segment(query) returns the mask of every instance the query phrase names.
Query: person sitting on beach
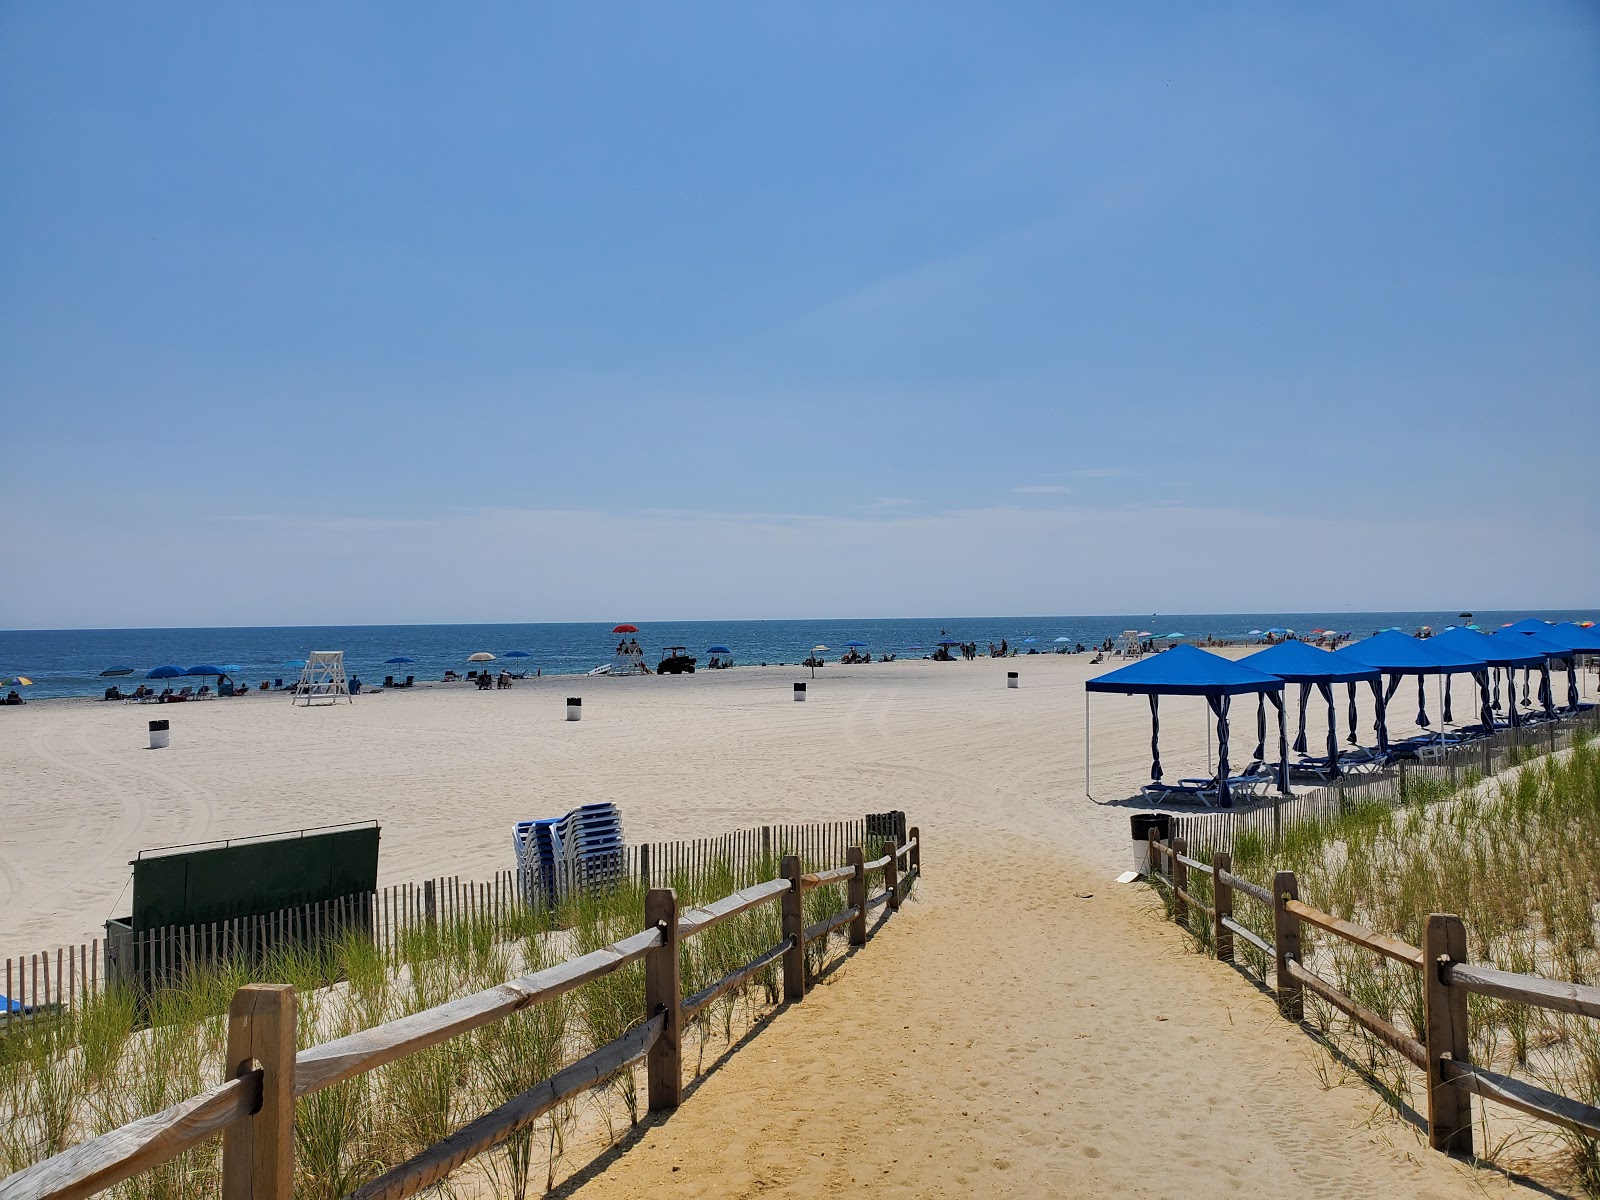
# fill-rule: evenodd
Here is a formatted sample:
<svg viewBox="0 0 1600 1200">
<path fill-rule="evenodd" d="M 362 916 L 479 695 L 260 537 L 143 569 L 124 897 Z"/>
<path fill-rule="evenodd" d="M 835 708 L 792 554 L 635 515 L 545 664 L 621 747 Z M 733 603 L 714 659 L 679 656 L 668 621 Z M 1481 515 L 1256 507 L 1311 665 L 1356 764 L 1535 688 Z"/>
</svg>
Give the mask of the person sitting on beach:
<svg viewBox="0 0 1600 1200">
<path fill-rule="evenodd" d="M 12 688 L 7 695 L 4 702 L 7 705 L 20 705 L 25 703 L 22 698 L 16 690 Z"/>
</svg>

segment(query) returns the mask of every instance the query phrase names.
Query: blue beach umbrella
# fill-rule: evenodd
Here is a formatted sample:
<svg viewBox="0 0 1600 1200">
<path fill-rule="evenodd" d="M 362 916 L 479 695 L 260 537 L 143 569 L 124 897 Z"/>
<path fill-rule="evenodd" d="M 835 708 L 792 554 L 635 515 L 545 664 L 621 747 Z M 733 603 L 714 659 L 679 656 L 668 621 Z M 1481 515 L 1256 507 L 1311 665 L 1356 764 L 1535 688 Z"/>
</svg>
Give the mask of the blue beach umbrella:
<svg viewBox="0 0 1600 1200">
<path fill-rule="evenodd" d="M 134 673 L 134 668 L 123 666 L 115 666 L 99 672 L 101 677 L 117 677 L 130 675 Z"/>
<path fill-rule="evenodd" d="M 1071 639 L 1065 636 L 1060 636 L 1054 639 L 1054 643 L 1069 643 Z"/>
<path fill-rule="evenodd" d="M 508 658 L 526 658 L 531 657 L 530 652 L 519 651 L 504 652 L 501 657 Z"/>
<path fill-rule="evenodd" d="M 171 664 L 165 664 L 157 667 L 148 672 L 144 678 L 152 680 L 168 679 L 181 676 L 185 673 L 184 668 Z"/>
<path fill-rule="evenodd" d="M 398 656 L 385 660 L 385 665 L 398 665 L 411 664 L 415 662 L 414 658 L 403 656 Z"/>
<path fill-rule="evenodd" d="M 1163 636 L 1165 640 L 1179 639 L 1187 636 L 1180 632 L 1171 632 Z"/>
<path fill-rule="evenodd" d="M 846 648 L 863 648 L 868 644 L 860 641 L 853 640 L 845 643 Z"/>
<path fill-rule="evenodd" d="M 182 673 L 187 676 L 221 676 L 227 673 L 224 668 L 209 664 L 193 665 Z"/>
<path fill-rule="evenodd" d="M 714 645 L 707 648 L 706 654 L 731 654 L 732 652 L 729 647 L 722 645 Z"/>
</svg>

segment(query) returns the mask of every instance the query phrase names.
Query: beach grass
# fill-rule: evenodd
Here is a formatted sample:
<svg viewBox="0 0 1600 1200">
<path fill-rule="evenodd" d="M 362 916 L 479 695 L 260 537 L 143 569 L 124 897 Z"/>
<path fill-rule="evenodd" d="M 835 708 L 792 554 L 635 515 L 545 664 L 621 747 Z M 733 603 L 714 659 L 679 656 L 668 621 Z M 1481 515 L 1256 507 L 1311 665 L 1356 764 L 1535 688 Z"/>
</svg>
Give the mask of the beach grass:
<svg viewBox="0 0 1600 1200">
<path fill-rule="evenodd" d="M 0 1042 L 0 1176 L 199 1092 L 222 1078 L 228 1002 L 239 986 L 254 981 L 295 984 L 301 1048 L 426 1009 L 606 945 L 643 928 L 645 889 L 633 880 L 573 893 L 552 906 L 537 904 L 469 914 L 406 930 L 391 956 L 354 931 L 318 946 L 283 946 L 254 967 L 237 961 L 196 968 L 147 997 L 117 985 L 88 996 L 74 1010 L 23 1024 Z M 638 1024 L 644 1017 L 644 964 L 635 962 L 559 998 L 299 1100 L 295 1126 L 297 1196 L 334 1200 Z M 581 1102 L 568 1102 L 463 1169 L 497 1195 L 522 1197 L 554 1187 L 575 1138 L 607 1144 L 641 1116 L 641 1067 L 618 1072 Z M 683 943 L 680 952 L 684 996 L 717 981 L 781 941 L 778 905 L 768 903 Z M 731 1046 L 780 999 L 779 966 L 774 962 L 697 1014 L 689 1029 L 699 1051 L 685 1055 L 686 1070 L 698 1074 L 712 1045 Z M 113 1190 L 114 1196 L 180 1200 L 217 1194 L 221 1139 L 213 1140 Z M 779 873 L 776 856 L 743 864 L 716 859 L 674 879 L 682 912 Z M 805 900 L 808 923 L 845 907 L 843 885 L 810 890 Z M 816 974 L 845 942 L 842 930 L 807 947 L 808 966 Z M 805 862 L 806 871 L 839 865 Z"/>
<path fill-rule="evenodd" d="M 1491 781 L 1465 775 L 1454 790 L 1428 780 L 1408 790 L 1403 805 L 1354 801 L 1337 816 L 1289 824 L 1277 840 L 1251 831 L 1239 834 L 1232 847 L 1234 873 L 1267 885 L 1276 870 L 1294 870 L 1301 899 L 1337 916 L 1419 946 L 1430 913 L 1456 913 L 1467 927 L 1469 959 L 1513 972 L 1593 985 L 1600 979 L 1600 747 L 1580 741 L 1569 753 L 1543 756 Z M 1468 1014 L 1474 1060 L 1591 1105 L 1600 1104 L 1600 1022 L 1472 994 Z M 1302 961 L 1342 991 L 1421 1040 L 1424 1035 L 1422 984 L 1416 970 L 1302 925 Z M 1594 1139 L 1553 1126 L 1524 1123 L 1497 1109 L 1490 1121 L 1479 1104 L 1480 1144 L 1510 1165 L 1555 1158 L 1575 1185 L 1600 1197 L 1600 1154 Z M 1351 1020 L 1307 994 L 1306 1017 L 1388 1097 L 1421 1109 L 1423 1080 L 1402 1058 Z M 1271 911 L 1236 893 L 1235 918 L 1270 942 L 1273 934 Z M 1235 953 L 1241 963 L 1270 979 L 1271 962 L 1240 940 Z M 1199 949 L 1212 949 L 1205 914 L 1191 914 L 1190 930 Z M 1209 903 L 1210 877 L 1192 871 L 1189 891 Z M 1176 899 L 1165 886 L 1159 890 L 1170 917 Z"/>
</svg>

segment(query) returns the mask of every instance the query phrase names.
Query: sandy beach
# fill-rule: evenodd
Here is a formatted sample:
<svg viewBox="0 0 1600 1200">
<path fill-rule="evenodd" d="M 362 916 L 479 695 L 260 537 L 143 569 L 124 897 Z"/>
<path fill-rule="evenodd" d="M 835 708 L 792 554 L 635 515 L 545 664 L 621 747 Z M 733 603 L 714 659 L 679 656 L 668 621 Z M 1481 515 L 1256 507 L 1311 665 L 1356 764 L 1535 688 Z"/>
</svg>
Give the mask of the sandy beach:
<svg viewBox="0 0 1600 1200">
<path fill-rule="evenodd" d="M 1084 792 L 1084 679 L 1118 664 L 1057 655 L 948 663 L 914 661 L 821 669 L 749 668 L 673 678 L 546 678 L 494 693 L 444 686 L 360 697 L 355 704 L 305 710 L 279 695 L 160 708 L 62 700 L 5 711 L 0 773 L 6 780 L 0 860 L 0 951 L 14 954 L 96 935 L 101 920 L 126 908 L 127 861 L 143 848 L 372 818 L 382 823 L 381 883 L 452 872 L 471 878 L 509 867 L 512 822 L 603 799 L 619 803 L 631 838 L 693 837 L 765 823 L 835 819 L 899 807 L 926 832 L 925 877 L 914 900 L 869 954 L 852 958 L 802 1007 L 785 1011 L 707 1078 L 670 1121 L 641 1125 L 627 1148 L 577 1176 L 583 1194 L 802 1195 L 867 1186 L 888 1195 L 1223 1195 L 1292 1182 L 1296 1194 L 1446 1196 L 1506 1182 L 1435 1156 L 1360 1083 L 1327 1089 L 1313 1041 L 1277 1018 L 1270 998 L 1232 969 L 1191 954 L 1145 888 L 1112 883 L 1129 861 L 1129 796 L 1149 774 L 1149 709 L 1143 698 L 1096 697 L 1093 706 L 1093 796 Z M 1169 776 L 1204 773 L 1207 719 L 1198 700 L 1163 704 L 1162 749 Z M 1236 713 L 1234 763 L 1249 761 L 1254 705 Z M 157 712 L 174 723 L 170 749 L 146 750 L 146 721 Z M 564 721 L 564 697 L 583 695 L 584 720 Z M 835 1152 L 832 1137 L 848 1132 L 860 1152 Z M 791 701 L 796 679 L 809 681 L 807 703 Z M 1310 736 L 1325 728 L 1313 702 Z"/>
</svg>

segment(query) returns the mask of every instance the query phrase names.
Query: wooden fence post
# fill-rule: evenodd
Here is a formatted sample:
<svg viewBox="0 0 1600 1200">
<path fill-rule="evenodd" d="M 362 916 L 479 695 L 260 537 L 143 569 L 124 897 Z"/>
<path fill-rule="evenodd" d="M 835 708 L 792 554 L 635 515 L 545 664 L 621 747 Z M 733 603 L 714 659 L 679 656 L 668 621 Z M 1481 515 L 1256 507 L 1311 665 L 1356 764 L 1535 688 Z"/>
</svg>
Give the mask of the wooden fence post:
<svg viewBox="0 0 1600 1200">
<path fill-rule="evenodd" d="M 437 914 L 434 880 L 429 879 L 424 882 L 424 915 L 427 926 L 431 928 L 435 925 Z"/>
<path fill-rule="evenodd" d="M 804 946 L 804 917 L 800 859 L 793 854 L 782 858 L 781 874 L 789 883 L 789 890 L 782 896 L 781 933 L 791 942 L 784 956 L 784 996 L 786 1002 L 797 1002 L 804 998 L 805 989 Z"/>
<path fill-rule="evenodd" d="M 1161 843 L 1159 831 L 1153 827 L 1147 830 L 1147 875 L 1159 875 L 1163 873 L 1161 868 L 1162 856 L 1160 851 Z"/>
<path fill-rule="evenodd" d="M 1464 923 L 1455 915 L 1431 914 L 1425 929 L 1423 973 L 1429 1141 L 1433 1149 L 1466 1155 L 1472 1155 L 1472 1124 L 1470 1094 L 1443 1080 L 1439 1061 L 1446 1056 L 1459 1063 L 1469 1062 L 1467 988 L 1450 986 L 1444 982 L 1444 964 L 1465 962 L 1467 951 Z"/>
<path fill-rule="evenodd" d="M 683 1090 L 681 1052 L 681 989 L 677 899 L 673 888 L 650 889 L 646 895 L 645 921 L 662 931 L 662 945 L 648 952 L 645 959 L 645 1003 L 647 1019 L 663 1013 L 666 1019 L 661 1033 L 647 1053 L 648 1107 L 652 1112 L 675 1108 L 681 1103 Z"/>
<path fill-rule="evenodd" d="M 294 1146 L 293 1135 L 296 1034 L 296 996 L 292 986 L 255 984 L 242 987 L 233 996 L 228 1015 L 226 1078 L 236 1078 L 260 1066 L 263 1074 L 261 1106 L 254 1114 L 227 1126 L 223 1132 L 222 1171 L 222 1200 L 290 1200 L 293 1189 Z"/>
<path fill-rule="evenodd" d="M 1301 986 L 1289 973 L 1288 962 L 1300 960 L 1300 922 L 1298 917 L 1286 909 L 1285 900 L 1298 898 L 1297 880 L 1292 871 L 1278 871 L 1274 878 L 1274 890 L 1276 987 L 1280 1012 L 1288 1019 L 1298 1022 L 1303 1019 L 1303 999 Z"/>
<path fill-rule="evenodd" d="M 1187 902 L 1179 892 L 1187 890 L 1187 867 L 1178 856 L 1187 852 L 1187 839 L 1175 838 L 1171 840 L 1172 857 L 1171 862 L 1171 874 L 1174 893 L 1174 920 L 1187 931 L 1189 914 Z"/>
<path fill-rule="evenodd" d="M 1231 855 L 1223 850 L 1214 853 L 1212 861 L 1213 873 L 1214 937 L 1216 958 L 1220 961 L 1232 961 L 1234 956 L 1233 933 L 1224 923 L 1224 919 L 1233 919 L 1233 887 L 1224 881 L 1223 875 L 1231 871 Z"/>
<path fill-rule="evenodd" d="M 866 900 L 867 891 L 863 848 L 859 846 L 849 847 L 846 854 L 847 862 L 855 869 L 849 883 L 848 904 L 857 911 L 849 926 L 849 945 L 856 946 L 865 945 L 867 939 Z"/>
<path fill-rule="evenodd" d="M 885 867 L 885 884 L 888 895 L 888 907 L 891 912 L 898 911 L 900 906 L 899 887 L 898 858 L 896 852 L 898 848 L 892 840 L 884 845 L 888 856 L 888 861 Z"/>
</svg>

